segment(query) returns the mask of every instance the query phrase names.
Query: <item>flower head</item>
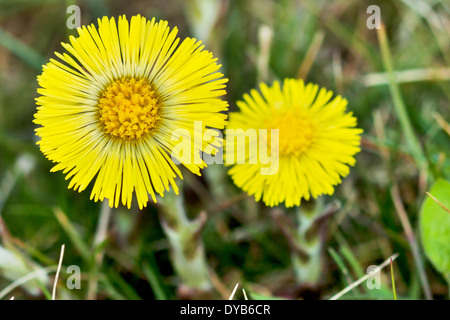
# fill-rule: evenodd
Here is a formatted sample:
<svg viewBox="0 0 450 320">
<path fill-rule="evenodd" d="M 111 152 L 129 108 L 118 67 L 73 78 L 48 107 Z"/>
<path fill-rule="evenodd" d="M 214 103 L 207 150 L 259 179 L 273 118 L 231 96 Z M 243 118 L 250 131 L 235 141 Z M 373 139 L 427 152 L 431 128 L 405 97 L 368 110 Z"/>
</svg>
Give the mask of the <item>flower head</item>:
<svg viewBox="0 0 450 320">
<path fill-rule="evenodd" d="M 268 167 L 266 163 L 259 161 L 234 164 L 229 173 L 235 184 L 258 200 L 262 199 L 267 206 L 274 206 L 284 202 L 287 207 L 299 206 L 302 198 L 309 200 L 323 194 L 332 194 L 336 185 L 349 173 L 349 167 L 355 164 L 354 156 L 359 150 L 361 129 L 356 128 L 356 119 L 351 112 L 346 113 L 347 101 L 339 96 L 330 101 L 333 93 L 313 84 L 305 85 L 302 80 L 286 79 L 282 88 L 277 80 L 270 88 L 265 84 L 260 85 L 262 95 L 254 89 L 250 94 L 244 94 L 244 101 L 237 101 L 240 111 L 231 113 L 227 129 L 259 130 L 266 129 L 268 133 L 255 139 L 242 140 L 244 145 L 236 147 L 249 150 L 252 143 L 261 146 L 261 142 L 270 146 L 272 141 L 272 132 L 278 132 L 277 157 L 277 171 L 272 170 L 269 174 L 261 174 L 261 168 Z M 247 160 L 254 160 L 257 156 L 247 153 Z"/>
<path fill-rule="evenodd" d="M 38 78 L 39 85 L 37 103 L 38 107 L 34 122 L 40 126 L 35 133 L 40 137 L 39 146 L 48 159 L 56 163 L 52 171 L 62 170 L 70 180 L 69 187 L 82 191 L 94 180 L 90 199 L 98 200 L 109 199 L 110 206 L 118 206 L 120 200 L 130 208 L 134 192 L 141 209 L 148 201 L 150 196 L 156 202 L 155 193 L 162 195 L 171 186 L 177 193 L 177 187 L 174 179 L 181 174 L 171 157 L 172 151 L 178 142 L 171 138 L 173 131 L 181 128 L 193 133 L 195 121 L 201 121 L 203 132 L 209 128 L 223 128 L 226 122 L 227 103 L 221 100 L 227 80 L 218 71 L 220 67 L 211 53 L 205 50 L 200 41 L 188 37 L 181 42 L 177 35 L 177 28 L 170 29 L 166 21 L 148 20 L 138 15 L 128 21 L 125 16 L 119 17 L 117 25 L 114 18 L 98 19 L 98 28 L 93 24 L 78 29 L 78 37 L 70 37 L 70 43 L 62 43 L 66 53 L 55 53 L 60 60 L 51 59 Z M 180 158 L 180 162 L 197 175 L 206 164 L 202 160 L 186 163 Z M 207 144 L 189 141 L 192 145 L 192 158 L 198 158 Z"/>
</svg>

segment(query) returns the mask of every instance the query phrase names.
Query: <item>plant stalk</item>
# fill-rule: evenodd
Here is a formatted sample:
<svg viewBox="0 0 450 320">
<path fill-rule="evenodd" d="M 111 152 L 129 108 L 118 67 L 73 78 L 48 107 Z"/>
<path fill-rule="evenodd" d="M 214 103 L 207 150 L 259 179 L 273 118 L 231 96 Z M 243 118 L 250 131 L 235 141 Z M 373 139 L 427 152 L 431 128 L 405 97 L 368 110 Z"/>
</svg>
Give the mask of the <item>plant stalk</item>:
<svg viewBox="0 0 450 320">
<path fill-rule="evenodd" d="M 301 209 L 301 207 L 296 207 L 295 212 L 296 218 L 298 223 L 295 236 L 296 244 L 306 256 L 298 253 L 298 250 L 292 253 L 292 261 L 297 281 L 301 283 L 319 284 L 322 272 L 323 260 L 321 252 L 322 248 L 322 242 L 320 238 L 319 230 L 316 225 L 316 219 L 320 216 L 322 207 L 322 202 L 320 201 L 315 203 L 312 208 L 305 209 Z"/>
<path fill-rule="evenodd" d="M 190 289 L 205 291 L 209 291 L 212 287 L 205 251 L 201 235 L 207 218 L 206 212 L 201 212 L 197 218 L 193 220 L 189 220 L 185 211 L 182 193 L 180 190 L 180 195 L 176 195 L 172 192 L 165 195 L 164 198 L 160 198 L 161 207 L 160 214 L 160 220 L 163 230 L 166 235 L 171 247 L 171 258 L 173 266 L 183 285 Z"/>
</svg>

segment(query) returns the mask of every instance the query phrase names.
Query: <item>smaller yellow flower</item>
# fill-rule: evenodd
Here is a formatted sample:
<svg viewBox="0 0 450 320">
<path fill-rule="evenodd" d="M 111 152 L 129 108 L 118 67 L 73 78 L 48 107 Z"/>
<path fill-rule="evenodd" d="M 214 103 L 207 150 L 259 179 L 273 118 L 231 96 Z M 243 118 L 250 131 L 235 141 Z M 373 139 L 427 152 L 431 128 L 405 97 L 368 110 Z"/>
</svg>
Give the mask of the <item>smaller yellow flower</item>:
<svg viewBox="0 0 450 320">
<path fill-rule="evenodd" d="M 245 163 L 234 164 L 229 173 L 234 183 L 258 201 L 262 199 L 267 206 L 274 206 L 284 202 L 286 207 L 299 206 L 302 198 L 309 200 L 323 194 L 332 195 L 334 189 L 349 172 L 349 167 L 355 164 L 354 155 L 360 151 L 360 139 L 361 129 L 356 128 L 357 120 L 350 112 L 346 113 L 347 100 L 339 96 L 330 101 L 333 93 L 312 83 L 305 85 L 302 80 L 285 79 L 282 88 L 277 81 L 270 87 L 263 83 L 260 87 L 262 94 L 254 90 L 244 96 L 244 101 L 237 101 L 240 111 L 231 113 L 227 129 L 257 130 L 266 129 L 267 135 L 258 135 L 256 139 L 246 138 L 237 148 L 243 148 L 247 151 L 252 150 L 251 145 L 261 146 L 261 142 L 265 143 L 270 157 L 272 129 L 278 129 L 278 139 L 276 163 L 276 169 L 269 174 L 262 174 L 261 168 L 269 168 L 268 162 L 254 161 L 259 156 L 246 152 Z"/>
</svg>

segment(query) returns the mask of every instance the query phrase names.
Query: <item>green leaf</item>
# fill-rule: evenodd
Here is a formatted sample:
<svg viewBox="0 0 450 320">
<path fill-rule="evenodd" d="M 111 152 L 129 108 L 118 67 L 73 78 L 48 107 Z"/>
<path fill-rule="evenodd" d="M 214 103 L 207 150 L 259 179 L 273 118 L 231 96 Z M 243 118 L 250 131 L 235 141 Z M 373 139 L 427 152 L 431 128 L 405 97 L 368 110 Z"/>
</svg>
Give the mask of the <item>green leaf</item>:
<svg viewBox="0 0 450 320">
<path fill-rule="evenodd" d="M 427 197 L 422 205 L 420 219 L 421 236 L 424 249 L 427 256 L 437 270 L 443 274 L 450 283 L 450 214 L 435 201 L 431 197 Z M 441 203 L 445 208 L 450 208 L 450 182 L 440 179 L 434 184 L 429 193 Z"/>
</svg>

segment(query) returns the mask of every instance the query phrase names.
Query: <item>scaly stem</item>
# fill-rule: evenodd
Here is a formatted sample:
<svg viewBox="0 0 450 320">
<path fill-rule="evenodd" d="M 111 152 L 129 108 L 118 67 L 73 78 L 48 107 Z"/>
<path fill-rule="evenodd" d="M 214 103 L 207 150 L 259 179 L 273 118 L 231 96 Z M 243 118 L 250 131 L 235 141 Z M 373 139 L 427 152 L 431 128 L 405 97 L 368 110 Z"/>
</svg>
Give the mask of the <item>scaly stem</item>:
<svg viewBox="0 0 450 320">
<path fill-rule="evenodd" d="M 279 209 L 272 210 L 272 216 L 276 224 L 278 225 L 288 241 L 291 251 L 291 259 L 298 283 L 303 284 L 316 285 L 320 283 L 320 277 L 323 267 L 323 259 L 322 255 L 323 243 L 322 227 L 325 220 L 340 208 L 339 202 L 334 202 L 328 205 L 324 209 L 323 200 L 324 199 L 320 198 L 313 202 L 304 204 L 300 207 L 295 207 L 297 225 L 290 221 L 285 213 Z"/>
<path fill-rule="evenodd" d="M 296 244 L 307 256 L 301 255 L 296 252 L 293 252 L 292 257 L 292 261 L 296 276 L 299 283 L 307 283 L 316 284 L 319 282 L 322 271 L 322 266 L 323 262 L 321 253 L 322 245 L 318 229 L 315 225 L 317 218 L 320 216 L 322 208 L 322 203 L 318 201 L 313 208 L 303 209 L 296 207 L 295 211 L 298 224 L 297 231 L 295 236 Z"/>
<path fill-rule="evenodd" d="M 207 217 L 205 212 L 201 212 L 196 220 L 189 220 L 184 209 L 182 191 L 179 196 L 172 193 L 167 194 L 159 200 L 162 205 L 160 212 L 160 218 L 161 224 L 171 246 L 171 255 L 172 263 L 176 273 L 180 278 L 183 284 L 189 288 L 205 291 L 209 291 L 212 287 L 204 248 L 201 235 Z"/>
</svg>

